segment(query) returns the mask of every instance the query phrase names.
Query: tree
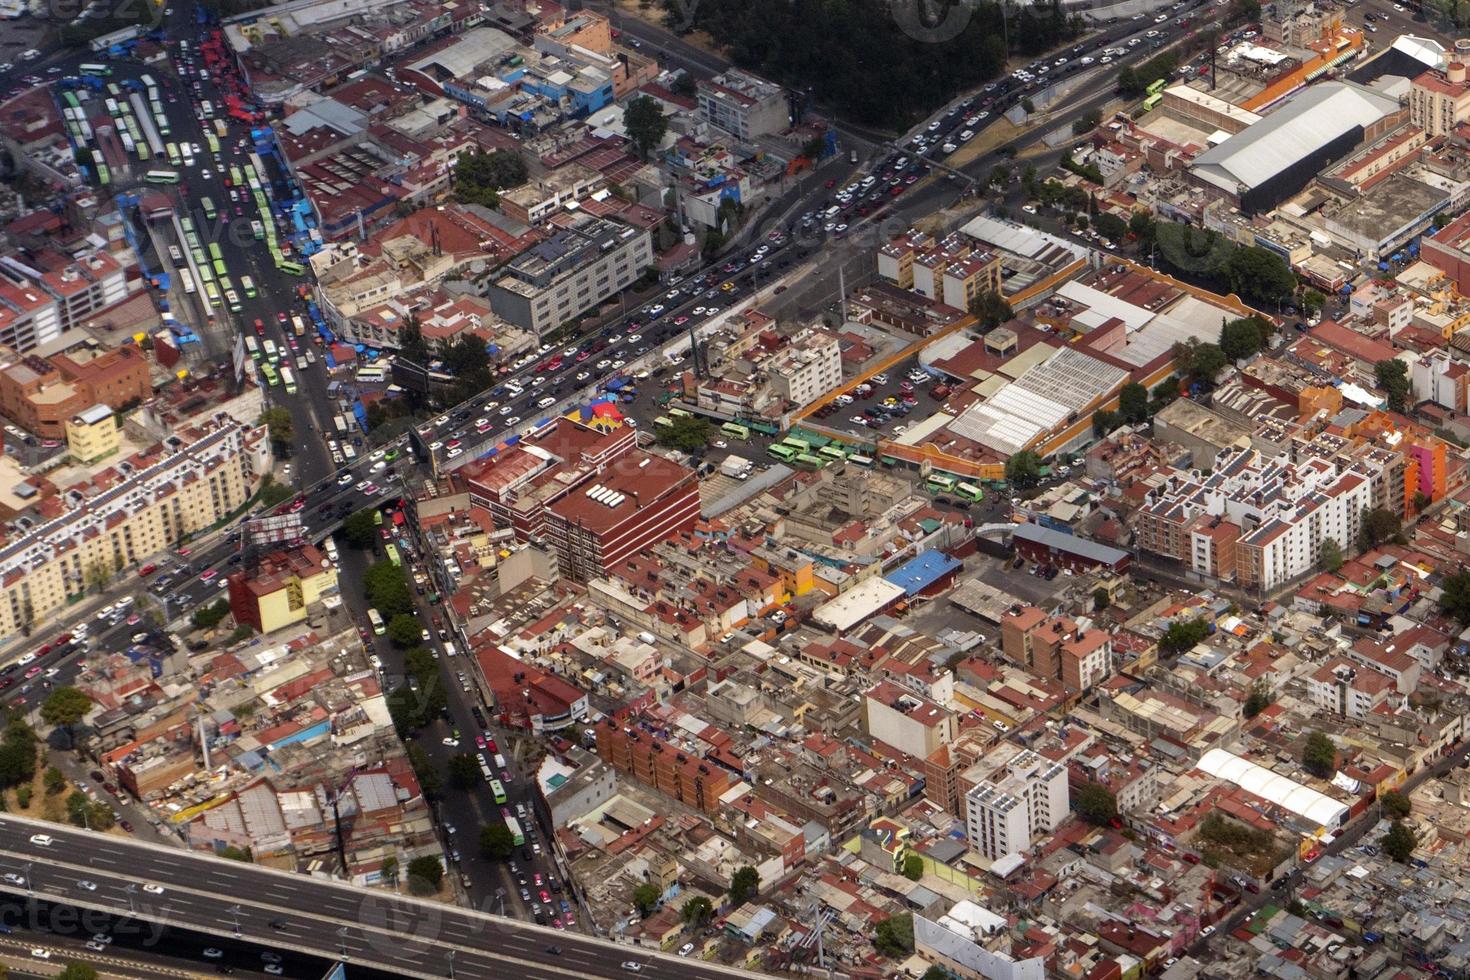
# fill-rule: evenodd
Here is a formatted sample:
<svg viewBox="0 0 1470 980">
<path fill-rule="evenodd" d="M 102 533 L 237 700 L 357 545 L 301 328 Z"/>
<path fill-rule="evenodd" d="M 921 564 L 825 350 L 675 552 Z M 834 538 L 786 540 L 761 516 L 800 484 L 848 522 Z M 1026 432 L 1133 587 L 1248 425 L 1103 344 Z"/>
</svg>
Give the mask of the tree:
<svg viewBox="0 0 1470 980">
<path fill-rule="evenodd" d="M 69 730 L 79 722 L 91 708 L 92 699 L 78 688 L 70 686 L 62 686 L 53 690 L 41 705 L 41 718 L 48 725 Z"/>
<path fill-rule="evenodd" d="M 1325 572 L 1336 572 L 1344 564 L 1344 556 L 1340 544 L 1333 538 L 1329 536 L 1323 538 L 1319 547 L 1319 567 Z"/>
<path fill-rule="evenodd" d="M 937 964 L 929 967 L 921 977 L 920 980 L 954 980 L 953 975 L 943 967 Z"/>
<path fill-rule="evenodd" d="M 1368 551 L 1380 544 L 1397 536 L 1401 530 L 1401 519 L 1391 511 L 1381 508 L 1365 508 L 1362 514 L 1359 531 L 1359 547 L 1361 551 Z"/>
<path fill-rule="evenodd" d="M 904 858 L 902 868 L 902 874 L 910 880 L 917 881 L 922 878 L 925 870 L 922 857 L 913 853 L 908 853 Z"/>
<path fill-rule="evenodd" d="M 1094 611 L 1101 612 L 1107 609 L 1111 604 L 1111 599 L 1108 592 L 1105 588 L 1100 587 L 1095 589 L 1092 595 Z"/>
<path fill-rule="evenodd" d="M 1115 795 L 1104 786 L 1094 783 L 1085 783 L 1072 794 L 1072 807 L 1085 820 L 1097 826 L 1103 826 L 1117 819 L 1118 815 L 1117 801 Z"/>
<path fill-rule="evenodd" d="M 407 755 L 413 770 L 423 792 L 427 797 L 433 797 L 437 795 L 442 786 L 442 776 L 423 746 L 415 742 L 408 747 Z"/>
<path fill-rule="evenodd" d="M 1028 450 L 1022 450 L 1009 457 L 1005 464 L 1004 471 L 1007 481 L 1021 488 L 1033 487 L 1040 481 L 1041 460 L 1037 454 Z"/>
<path fill-rule="evenodd" d="M 696 928 L 704 927 L 713 917 L 714 911 L 713 905 L 709 898 L 702 896 L 695 896 L 687 901 L 681 909 L 681 918 L 683 922 Z"/>
<path fill-rule="evenodd" d="M 691 453 L 702 451 L 709 444 L 712 428 L 708 420 L 702 417 L 681 415 L 670 418 L 671 425 L 658 427 L 657 439 L 660 444 Z"/>
<path fill-rule="evenodd" d="M 1375 377 L 1377 385 L 1385 392 L 1387 404 L 1391 411 L 1402 413 L 1407 410 L 1410 393 L 1410 387 L 1407 371 L 1407 367 L 1403 361 L 1394 358 L 1376 362 L 1375 367 Z"/>
<path fill-rule="evenodd" d="M 737 908 L 743 905 L 758 893 L 759 887 L 759 875 L 755 868 L 750 866 L 743 866 L 736 871 L 732 877 L 729 892 L 732 906 Z"/>
<path fill-rule="evenodd" d="M 416 895 L 423 896 L 435 894 L 440 890 L 443 878 L 443 866 L 438 856 L 426 855 L 411 859 L 408 866 L 408 885 L 411 892 Z"/>
<path fill-rule="evenodd" d="M 347 517 L 342 523 L 342 532 L 348 544 L 354 548 L 365 549 L 372 545 L 376 532 L 375 516 L 376 510 L 370 507 L 355 512 Z"/>
<path fill-rule="evenodd" d="M 1202 618 L 1187 621 L 1171 623 L 1159 641 L 1159 646 L 1167 652 L 1176 653 L 1190 649 L 1203 640 L 1209 633 L 1209 626 Z"/>
<path fill-rule="evenodd" d="M 68 961 L 59 973 L 55 975 L 56 980 L 97 980 L 98 976 L 97 970 L 89 964 L 80 962 Z"/>
<path fill-rule="evenodd" d="M 295 439 L 293 418 L 290 410 L 284 407 L 274 407 L 266 410 L 263 417 L 267 427 L 269 439 L 276 455 L 284 457 L 290 455 Z"/>
<path fill-rule="evenodd" d="M 1470 624 L 1470 570 L 1455 572 L 1441 581 L 1441 595 L 1439 599 L 1439 606 L 1445 613 L 1465 624 Z"/>
<path fill-rule="evenodd" d="M 1011 306 L 1000 293 L 994 290 L 986 290 L 976 296 L 970 305 L 969 311 L 978 321 L 983 331 L 987 332 L 1010 320 L 1014 314 Z"/>
<path fill-rule="evenodd" d="M 667 121 L 658 102 L 647 96 L 641 96 L 630 101 L 625 108 L 624 117 L 624 126 L 629 138 L 637 149 L 641 158 L 647 160 L 650 152 L 659 146 L 667 130 Z"/>
<path fill-rule="evenodd" d="M 253 854 L 249 848 L 243 848 L 231 845 L 227 845 L 216 852 L 219 857 L 244 863 L 253 863 Z"/>
<path fill-rule="evenodd" d="M 1337 749 L 1331 738 L 1321 731 L 1312 731 L 1305 739 L 1301 754 L 1301 764 L 1308 773 L 1323 779 L 1331 778 L 1336 772 Z"/>
<path fill-rule="evenodd" d="M 393 616 L 387 626 L 387 634 L 391 642 L 397 647 L 404 648 L 415 646 L 421 642 L 421 627 L 418 619 L 407 613 L 401 613 Z"/>
<path fill-rule="evenodd" d="M 469 753 L 458 753 L 450 758 L 448 764 L 448 779 L 451 786 L 460 790 L 467 790 L 476 786 L 481 775 L 477 757 Z"/>
<path fill-rule="evenodd" d="M 1128 232 L 1128 225 L 1118 216 L 1110 212 L 1105 211 L 1098 214 L 1093 220 L 1093 226 L 1102 236 L 1114 242 L 1121 242 Z"/>
<path fill-rule="evenodd" d="M 1151 215 L 1145 212 L 1136 212 L 1130 217 L 1127 230 L 1142 242 L 1151 242 L 1155 231 L 1155 222 Z"/>
<path fill-rule="evenodd" d="M 463 204 L 476 204 L 489 208 L 498 206 L 499 191 L 526 182 L 528 172 L 524 161 L 516 150 L 502 149 L 487 153 L 477 151 L 460 155 L 456 161 L 453 183 L 456 200 Z"/>
<path fill-rule="evenodd" d="M 1012 173 L 1011 168 L 1003 164 L 998 164 L 993 167 L 988 179 L 990 186 L 997 188 L 1003 188 L 1010 180 Z"/>
<path fill-rule="evenodd" d="M 514 838 L 508 827 L 502 821 L 493 821 L 481 827 L 479 838 L 481 856 L 490 860 L 507 860 L 514 854 L 515 846 Z"/>
<path fill-rule="evenodd" d="M 95 588 L 99 593 L 105 589 L 111 581 L 113 574 L 111 569 L 103 562 L 94 562 L 86 567 L 84 571 L 84 583 L 89 588 Z"/>
<path fill-rule="evenodd" d="M 1126 423 L 1132 424 L 1144 422 L 1149 418 L 1149 398 L 1147 389 L 1141 384 L 1134 382 L 1127 382 L 1120 391 L 1118 415 Z"/>
<path fill-rule="evenodd" d="M 1253 683 L 1243 707 L 1244 716 L 1248 719 L 1256 717 L 1270 704 L 1270 695 L 1268 690 L 1258 682 Z"/>
<path fill-rule="evenodd" d="M 1384 852 L 1396 861 L 1403 863 L 1408 861 L 1418 843 L 1411 829 L 1400 820 L 1395 820 L 1391 824 L 1381 843 Z"/>
<path fill-rule="evenodd" d="M 1241 360 L 1252 356 L 1264 349 L 1270 329 L 1268 325 L 1256 317 L 1247 317 L 1228 321 L 1222 325 L 1219 346 L 1223 354 L 1232 361 Z"/>
<path fill-rule="evenodd" d="M 895 959 L 912 953 L 914 948 L 913 926 L 911 914 L 905 913 L 881 920 L 875 928 L 874 939 L 875 948 L 884 955 Z"/>
<path fill-rule="evenodd" d="M 1261 246 L 1243 246 L 1235 249 L 1226 260 L 1222 270 L 1232 289 L 1242 296 L 1267 302 L 1279 303 L 1290 297 L 1298 286 L 1297 278 L 1285 260 L 1275 253 Z"/>
<path fill-rule="evenodd" d="M 191 617 L 192 626 L 201 630 L 210 630 L 217 626 L 230 612 L 229 602 L 223 598 L 208 606 L 204 606 L 195 610 Z"/>
<path fill-rule="evenodd" d="M 697 81 L 690 73 L 681 71 L 670 86 L 670 90 L 676 94 L 692 98 L 697 92 Z"/>
<path fill-rule="evenodd" d="M 658 907 L 661 896 L 661 891 L 656 885 L 649 883 L 643 883 L 634 888 L 632 899 L 641 917 L 646 918 Z"/>
<path fill-rule="evenodd" d="M 1303 291 L 1299 299 L 1303 312 L 1310 314 L 1320 311 L 1325 304 L 1325 296 L 1317 290 L 1308 288 Z"/>
<path fill-rule="evenodd" d="M 389 855 L 383 862 L 380 868 L 380 876 L 382 881 L 396 889 L 399 877 L 400 871 L 398 858 Z"/>
<path fill-rule="evenodd" d="M 1410 815 L 1412 808 L 1411 802 L 1407 795 L 1395 788 L 1384 793 L 1380 798 L 1384 814 L 1394 820 L 1401 820 Z"/>
<path fill-rule="evenodd" d="M 1222 350 L 1216 344 L 1202 343 L 1191 337 L 1188 341 L 1175 344 L 1172 352 L 1176 366 L 1180 372 L 1194 381 L 1207 384 L 1211 383 L 1228 362 Z"/>
<path fill-rule="evenodd" d="M 44 789 L 47 793 L 53 795 L 59 793 L 67 787 L 67 777 L 58 767 L 52 766 L 46 769 L 43 778 Z"/>
</svg>

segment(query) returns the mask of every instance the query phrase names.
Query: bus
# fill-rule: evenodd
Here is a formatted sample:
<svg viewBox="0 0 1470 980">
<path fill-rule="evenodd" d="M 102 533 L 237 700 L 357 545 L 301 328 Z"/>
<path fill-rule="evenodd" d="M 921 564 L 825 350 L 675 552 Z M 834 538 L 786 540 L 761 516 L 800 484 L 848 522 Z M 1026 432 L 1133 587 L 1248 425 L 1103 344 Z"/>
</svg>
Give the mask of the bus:
<svg viewBox="0 0 1470 980">
<path fill-rule="evenodd" d="M 217 259 L 212 262 L 216 276 L 223 277 L 227 275 L 228 271 L 223 259 Z"/>
<path fill-rule="evenodd" d="M 250 222 L 253 236 L 257 240 L 263 240 L 265 237 L 265 227 L 259 219 L 254 219 Z"/>
<path fill-rule="evenodd" d="M 220 289 L 226 291 L 232 291 L 235 287 L 233 281 L 227 276 L 220 276 L 218 279 L 218 284 Z"/>
<path fill-rule="evenodd" d="M 502 783 L 497 779 L 490 780 L 490 789 L 496 803 L 501 805 L 508 803 L 508 796 Z"/>
<path fill-rule="evenodd" d="M 1150 96 L 1161 93 L 1167 83 L 1166 79 L 1161 78 L 1149 83 L 1145 90 L 1146 94 Z"/>
<path fill-rule="evenodd" d="M 243 186 L 244 182 L 239 165 L 232 165 L 230 169 L 228 186 L 236 187 Z"/>
<path fill-rule="evenodd" d="M 655 427 L 671 427 L 673 424 L 673 420 L 666 416 L 659 416 L 654 421 Z"/>
<path fill-rule="evenodd" d="M 220 294 L 214 282 L 208 281 L 203 284 L 206 296 L 212 306 L 220 306 L 222 301 Z"/>
<path fill-rule="evenodd" d="M 375 366 L 362 367 L 357 371 L 355 377 L 358 382 L 367 383 L 378 383 L 384 381 L 386 376 L 383 368 Z"/>
<path fill-rule="evenodd" d="M 145 174 L 145 182 L 151 184 L 175 184 L 179 183 L 179 176 L 176 171 L 150 170 Z"/>
<path fill-rule="evenodd" d="M 958 482 L 955 488 L 955 492 L 957 496 L 965 500 L 973 502 L 977 502 L 981 500 L 983 496 L 983 492 L 980 487 L 968 482 Z"/>
<path fill-rule="evenodd" d="M 212 132 L 205 131 L 207 149 L 211 154 L 218 155 L 221 151 L 219 141 Z"/>
<path fill-rule="evenodd" d="M 855 454 L 848 457 L 848 461 L 858 466 L 866 468 L 871 468 L 875 465 L 873 458 L 865 455 Z"/>
<path fill-rule="evenodd" d="M 291 316 L 291 321 L 294 334 L 298 337 L 303 337 L 306 331 L 304 318 L 301 315 L 297 314 Z"/>
<path fill-rule="evenodd" d="M 515 846 L 523 846 L 525 842 L 524 834 L 518 820 L 513 815 L 504 817 L 506 825 L 512 837 Z"/>
<path fill-rule="evenodd" d="M 97 163 L 96 168 L 99 186 L 105 187 L 110 184 L 110 172 L 108 166 L 103 163 Z"/>
<path fill-rule="evenodd" d="M 798 468 L 810 471 L 815 471 L 823 468 L 828 462 L 821 457 L 810 453 L 797 453 L 794 458 L 793 462 Z"/>
<path fill-rule="evenodd" d="M 109 66 L 102 64 L 79 64 L 78 71 L 83 74 L 98 76 L 108 77 L 112 75 L 112 70 Z"/>
<path fill-rule="evenodd" d="M 930 493 L 948 493 L 954 491 L 957 481 L 953 477 L 933 472 L 926 480 L 925 486 Z"/>
<path fill-rule="evenodd" d="M 779 461 L 786 463 L 792 462 L 798 454 L 795 450 L 781 444 L 774 444 L 768 448 L 768 454 Z"/>
<path fill-rule="evenodd" d="M 245 347 L 252 360 L 259 363 L 262 357 L 260 347 L 256 337 L 252 335 L 248 335 L 244 337 Z"/>
<path fill-rule="evenodd" d="M 210 242 L 208 245 L 208 252 L 212 260 L 218 261 L 223 259 L 222 250 L 217 242 Z"/>
<path fill-rule="evenodd" d="M 187 268 L 179 268 L 178 273 L 179 279 L 186 294 L 192 295 L 196 293 L 196 285 L 193 277 Z"/>
<path fill-rule="evenodd" d="M 693 418 L 693 413 L 681 408 L 676 407 L 668 409 L 668 414 L 671 416 L 685 418 Z"/>
<path fill-rule="evenodd" d="M 1160 92 L 1148 96 L 1143 100 L 1142 107 L 1145 112 L 1150 111 L 1157 107 L 1162 102 L 1163 94 Z"/>
<path fill-rule="evenodd" d="M 369 607 L 367 615 L 375 635 L 384 635 L 386 632 L 386 626 L 381 616 L 376 609 Z"/>
<path fill-rule="evenodd" d="M 233 313 L 239 313 L 243 311 L 243 306 L 237 293 L 233 290 L 225 290 L 224 295 L 228 309 Z"/>
<path fill-rule="evenodd" d="M 750 430 L 745 426 L 732 422 L 726 422 L 721 425 L 721 432 L 726 435 L 732 438 L 743 441 L 748 440 L 750 436 Z"/>
<path fill-rule="evenodd" d="M 281 374 L 282 380 L 287 394 L 294 394 L 298 391 L 293 371 L 288 367 L 281 367 Z"/>
<path fill-rule="evenodd" d="M 345 415 L 338 414 L 334 419 L 334 425 L 339 437 L 345 437 L 349 431 Z"/>
<path fill-rule="evenodd" d="M 261 365 L 261 373 L 265 378 L 269 386 L 275 386 L 279 384 L 279 377 L 273 365 L 268 362 Z"/>
<path fill-rule="evenodd" d="M 798 438 L 788 437 L 781 441 L 780 445 L 784 446 L 798 454 L 811 452 L 811 446 L 806 440 Z"/>
<path fill-rule="evenodd" d="M 246 297 L 253 299 L 257 297 L 257 290 L 252 278 L 248 275 L 241 276 L 241 284 Z"/>
<path fill-rule="evenodd" d="M 177 167 L 182 165 L 182 157 L 180 156 L 177 144 L 173 142 L 166 143 L 166 156 L 171 166 Z"/>
<path fill-rule="evenodd" d="M 223 119 L 214 119 L 213 123 L 215 131 L 219 139 L 224 139 L 228 138 L 228 127 Z"/>
<path fill-rule="evenodd" d="M 280 355 L 275 342 L 268 338 L 263 341 L 262 349 L 268 361 L 275 363 L 279 361 Z"/>
<path fill-rule="evenodd" d="M 837 443 L 831 443 L 818 449 L 815 454 L 833 462 L 840 462 L 846 459 L 847 455 L 843 448 Z"/>
<path fill-rule="evenodd" d="M 279 270 L 295 276 L 303 276 L 306 268 L 298 263 L 282 259 L 278 259 L 276 265 Z"/>
<path fill-rule="evenodd" d="M 374 526 L 382 527 L 383 521 L 382 511 L 375 509 L 374 512 Z"/>
</svg>

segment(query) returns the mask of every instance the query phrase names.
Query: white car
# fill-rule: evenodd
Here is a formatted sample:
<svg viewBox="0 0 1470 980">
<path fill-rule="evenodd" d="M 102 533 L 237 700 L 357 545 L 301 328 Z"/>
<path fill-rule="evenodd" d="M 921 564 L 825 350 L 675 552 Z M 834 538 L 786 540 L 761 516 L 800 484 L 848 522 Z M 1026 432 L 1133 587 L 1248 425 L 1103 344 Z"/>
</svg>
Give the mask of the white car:
<svg viewBox="0 0 1470 980">
<path fill-rule="evenodd" d="M 54 838 L 48 835 L 42 834 L 36 834 L 29 837 L 30 843 L 38 846 L 49 847 L 54 843 Z"/>
<path fill-rule="evenodd" d="M 203 950 L 203 956 L 210 959 L 222 959 L 224 955 L 224 952 L 217 948 L 211 947 Z"/>
<path fill-rule="evenodd" d="M 92 881 L 83 879 L 76 882 L 77 887 L 90 892 L 94 892 L 98 889 L 96 883 Z"/>
<path fill-rule="evenodd" d="M 590 377 L 590 373 L 586 371 L 581 371 L 576 374 L 575 379 L 580 382 L 583 381 L 587 381 Z"/>
<path fill-rule="evenodd" d="M 521 422 L 521 417 L 517 416 L 513 416 L 507 420 L 507 426 L 515 426 Z"/>
<path fill-rule="evenodd" d="M 150 894 L 159 895 L 164 894 L 166 888 L 156 884 L 150 883 L 143 886 L 143 891 Z"/>
<path fill-rule="evenodd" d="M 30 956 L 37 959 L 48 960 L 52 958 L 52 952 L 46 948 L 37 947 L 30 950 Z"/>
<path fill-rule="evenodd" d="M 537 407 L 544 409 L 556 404 L 556 399 L 549 396 L 544 398 L 543 398 L 537 402 Z"/>
<path fill-rule="evenodd" d="M 636 973 L 641 971 L 642 965 L 634 961 L 623 961 L 620 966 L 625 970 Z"/>
</svg>

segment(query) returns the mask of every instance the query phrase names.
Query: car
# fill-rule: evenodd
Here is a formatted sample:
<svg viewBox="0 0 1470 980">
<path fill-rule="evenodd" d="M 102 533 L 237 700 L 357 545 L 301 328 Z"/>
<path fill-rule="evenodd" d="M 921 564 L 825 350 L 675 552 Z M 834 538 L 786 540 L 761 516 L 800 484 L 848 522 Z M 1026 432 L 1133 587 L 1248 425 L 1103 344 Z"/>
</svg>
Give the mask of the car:
<svg viewBox="0 0 1470 980">
<path fill-rule="evenodd" d="M 458 739 L 451 736 L 446 736 L 441 740 L 443 745 L 450 747 L 458 747 L 459 743 Z"/>
<path fill-rule="evenodd" d="M 77 887 L 90 892 L 94 892 L 98 889 L 96 883 L 90 880 L 83 879 L 76 882 Z"/>
<path fill-rule="evenodd" d="M 209 569 L 200 575 L 200 582 L 207 583 L 213 580 L 218 574 L 216 570 L 212 569 Z"/>
<path fill-rule="evenodd" d="M 48 847 L 52 845 L 55 841 L 53 837 L 44 834 L 34 834 L 29 839 L 31 844 L 39 846 Z"/>
<path fill-rule="evenodd" d="M 107 948 L 106 945 L 95 940 L 90 940 L 83 945 L 87 950 L 98 953 L 105 952 Z"/>
<path fill-rule="evenodd" d="M 30 956 L 37 959 L 48 960 L 52 958 L 52 951 L 41 947 L 35 947 L 30 950 Z"/>
<path fill-rule="evenodd" d="M 560 955 L 562 952 L 562 947 L 554 944 L 544 948 L 546 952 L 553 955 Z"/>
<path fill-rule="evenodd" d="M 622 969 L 627 971 L 636 973 L 642 971 L 642 965 L 634 961 L 623 961 L 621 964 Z"/>
<path fill-rule="evenodd" d="M 275 920 L 270 920 L 267 925 L 274 930 L 281 931 L 286 930 L 286 923 L 282 920 L 277 919 Z"/>
<path fill-rule="evenodd" d="M 260 954 L 261 960 L 268 963 L 278 963 L 282 962 L 282 958 L 280 954 L 273 951 L 266 950 Z"/>
<path fill-rule="evenodd" d="M 1201 937 L 1208 937 L 1214 934 L 1216 930 L 1216 927 L 1212 925 L 1206 925 L 1201 931 Z"/>
<path fill-rule="evenodd" d="M 91 938 L 92 941 L 105 945 L 110 945 L 113 941 L 113 937 L 105 933 L 96 933 Z"/>
<path fill-rule="evenodd" d="M 282 965 L 278 963 L 267 963 L 263 968 L 264 972 L 270 975 L 274 975 L 279 976 L 284 974 L 284 969 Z"/>
<path fill-rule="evenodd" d="M 23 887 L 26 883 L 25 879 L 20 875 L 13 873 L 5 873 L 2 878 L 7 883 Z"/>
<path fill-rule="evenodd" d="M 682 957 L 687 956 L 694 950 L 695 946 L 694 942 L 686 942 L 678 951 L 678 955 Z"/>
<path fill-rule="evenodd" d="M 521 417 L 517 416 L 513 416 L 507 419 L 507 426 L 514 426 L 518 424 L 522 421 Z"/>
<path fill-rule="evenodd" d="M 212 959 L 223 959 L 224 953 L 221 949 L 213 947 L 209 947 L 203 950 L 202 954 L 205 958 Z"/>
</svg>

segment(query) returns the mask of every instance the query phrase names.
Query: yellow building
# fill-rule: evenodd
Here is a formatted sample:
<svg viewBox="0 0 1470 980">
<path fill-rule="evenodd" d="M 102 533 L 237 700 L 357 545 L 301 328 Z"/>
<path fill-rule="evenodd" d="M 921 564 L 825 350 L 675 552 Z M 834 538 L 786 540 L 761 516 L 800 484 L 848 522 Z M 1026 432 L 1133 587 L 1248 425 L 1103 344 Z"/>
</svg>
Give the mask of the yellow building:
<svg viewBox="0 0 1470 980">
<path fill-rule="evenodd" d="M 72 416 L 65 424 L 65 434 L 70 455 L 80 463 L 90 463 L 108 456 L 118 451 L 121 445 L 119 426 L 112 410 L 108 406 L 99 404 Z"/>
<path fill-rule="evenodd" d="M 229 595 L 231 610 L 237 624 L 248 624 L 261 633 L 268 633 L 304 620 L 309 607 L 319 602 L 324 594 L 337 589 L 336 569 L 314 545 L 307 544 L 288 552 L 276 552 L 261 561 L 254 571 L 243 570 L 229 576 Z"/>
<path fill-rule="evenodd" d="M 793 549 L 774 547 L 760 547 L 751 552 L 751 565 L 778 578 L 778 589 L 785 593 L 784 597 L 778 597 L 777 602 L 782 603 L 811 591 L 814 585 L 814 565 L 809 557 Z"/>
</svg>

